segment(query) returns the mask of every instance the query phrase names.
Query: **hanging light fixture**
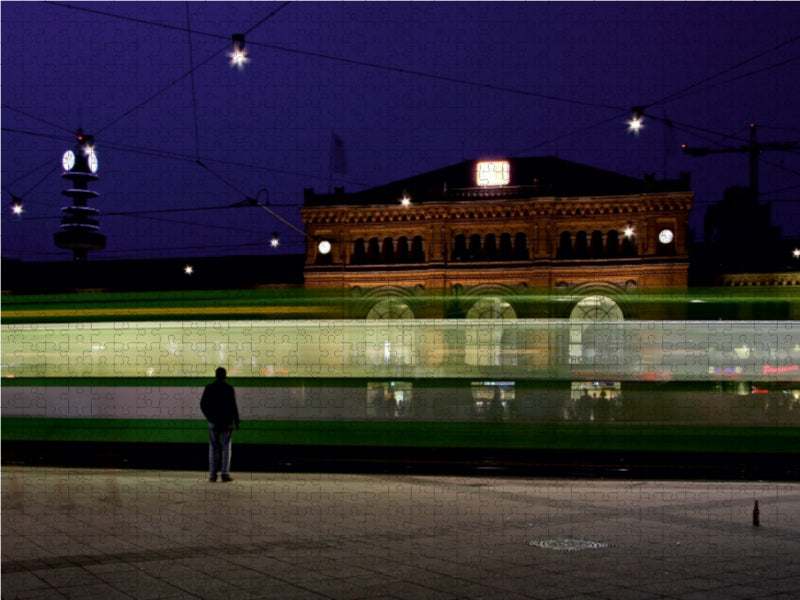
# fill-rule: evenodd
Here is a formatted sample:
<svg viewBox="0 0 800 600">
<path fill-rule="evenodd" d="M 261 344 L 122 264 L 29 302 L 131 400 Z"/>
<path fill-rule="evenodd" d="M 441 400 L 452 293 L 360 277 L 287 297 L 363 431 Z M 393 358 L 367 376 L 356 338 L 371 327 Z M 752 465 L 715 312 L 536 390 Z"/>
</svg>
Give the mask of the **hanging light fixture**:
<svg viewBox="0 0 800 600">
<path fill-rule="evenodd" d="M 250 62 L 246 55 L 245 42 L 245 38 L 244 34 L 232 34 L 232 45 L 233 49 L 231 54 L 229 56 L 231 60 L 231 65 L 239 68 L 240 70 L 244 68 L 245 63 Z"/>
<path fill-rule="evenodd" d="M 11 210 L 14 215 L 20 215 L 24 212 L 23 207 L 22 198 L 12 195 L 12 199 Z"/>
<path fill-rule="evenodd" d="M 644 118 L 644 111 L 643 107 L 632 107 L 632 115 L 630 120 L 625 123 L 628 125 L 628 132 L 637 135 L 639 134 L 640 130 L 644 128 L 643 122 Z"/>
</svg>

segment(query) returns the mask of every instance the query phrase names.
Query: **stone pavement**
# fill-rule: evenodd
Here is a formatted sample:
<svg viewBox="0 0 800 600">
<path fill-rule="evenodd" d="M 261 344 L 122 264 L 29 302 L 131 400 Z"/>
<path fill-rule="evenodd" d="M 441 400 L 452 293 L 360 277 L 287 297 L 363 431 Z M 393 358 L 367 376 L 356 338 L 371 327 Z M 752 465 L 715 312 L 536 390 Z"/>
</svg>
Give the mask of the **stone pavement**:
<svg viewBox="0 0 800 600">
<path fill-rule="evenodd" d="M 70 469 L 8 466 L 2 469 L 2 598 L 207 599 L 457 599 L 654 598 L 708 599 L 800 597 L 800 483 L 704 482 L 537 479 L 494 477 L 280 473 L 236 473 L 233 483 L 209 483 L 203 472 Z M 751 524 L 755 499 L 759 501 L 760 527 Z"/>
</svg>

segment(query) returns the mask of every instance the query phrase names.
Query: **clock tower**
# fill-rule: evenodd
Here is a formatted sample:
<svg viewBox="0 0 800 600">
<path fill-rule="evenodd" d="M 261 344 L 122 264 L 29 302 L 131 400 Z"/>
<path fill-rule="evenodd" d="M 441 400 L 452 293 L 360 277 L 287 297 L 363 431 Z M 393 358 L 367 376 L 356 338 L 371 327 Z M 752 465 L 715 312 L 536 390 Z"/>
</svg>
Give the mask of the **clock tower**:
<svg viewBox="0 0 800 600">
<path fill-rule="evenodd" d="M 66 150 L 62 156 L 63 178 L 71 182 L 70 187 L 61 193 L 72 200 L 71 206 L 64 207 L 60 230 L 53 235 L 56 246 L 73 251 L 73 261 L 85 261 L 89 250 L 104 249 L 106 240 L 105 235 L 99 233 L 98 210 L 87 205 L 88 200 L 100 196 L 97 192 L 88 189 L 88 184 L 97 180 L 98 161 L 94 146 L 94 138 L 79 129 L 77 133 L 77 145 L 72 149 Z"/>
</svg>

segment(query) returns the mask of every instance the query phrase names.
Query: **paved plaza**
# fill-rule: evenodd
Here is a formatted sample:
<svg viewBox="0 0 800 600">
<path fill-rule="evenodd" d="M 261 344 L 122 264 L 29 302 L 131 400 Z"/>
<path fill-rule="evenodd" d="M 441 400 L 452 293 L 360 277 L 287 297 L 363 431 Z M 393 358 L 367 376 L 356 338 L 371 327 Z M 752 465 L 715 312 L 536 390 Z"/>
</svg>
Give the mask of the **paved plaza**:
<svg viewBox="0 0 800 600">
<path fill-rule="evenodd" d="M 3 600 L 64 598 L 141 599 L 456 599 L 657 598 L 661 599 L 800 598 L 800 484 L 759 482 L 698 482 L 544 479 L 497 477 L 282 473 L 234 473 L 234 483 L 210 483 L 204 473 L 182 471 L 88 470 L 10 466 L 2 468 L 2 596 Z M 759 503 L 759 527 L 753 525 L 754 501 Z"/>
</svg>

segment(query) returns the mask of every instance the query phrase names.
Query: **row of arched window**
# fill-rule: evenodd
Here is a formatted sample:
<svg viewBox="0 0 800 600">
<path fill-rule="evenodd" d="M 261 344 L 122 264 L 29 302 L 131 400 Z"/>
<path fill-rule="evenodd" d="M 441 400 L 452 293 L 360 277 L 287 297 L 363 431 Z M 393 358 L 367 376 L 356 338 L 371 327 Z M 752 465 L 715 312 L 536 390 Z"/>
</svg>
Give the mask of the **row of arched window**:
<svg viewBox="0 0 800 600">
<path fill-rule="evenodd" d="M 523 233 L 517 233 L 512 240 L 511 234 L 503 233 L 499 237 L 491 233 L 484 236 L 473 234 L 467 238 L 465 234 L 456 235 L 451 260 L 456 261 L 468 262 L 477 261 L 494 261 L 527 260 L 529 256 L 527 245 L 527 236 Z"/>
<path fill-rule="evenodd" d="M 560 234 L 558 247 L 556 255 L 556 259 L 586 259 L 629 257 L 637 256 L 637 250 L 635 240 L 633 236 L 620 235 L 617 230 L 611 230 L 605 233 L 599 230 L 595 230 L 590 233 L 583 231 L 579 231 L 573 235 L 570 231 L 565 231 Z"/>
<path fill-rule="evenodd" d="M 411 239 L 405 236 L 401 236 L 396 241 L 391 237 L 385 237 L 382 242 L 376 236 L 366 241 L 361 237 L 355 240 L 351 257 L 351 264 L 357 265 L 362 264 L 416 263 L 425 262 L 422 236 L 416 236 Z"/>
<path fill-rule="evenodd" d="M 509 233 L 497 234 L 460 234 L 455 237 L 450 259 L 454 262 L 505 261 L 529 260 L 529 253 L 526 234 L 521 232 L 513 235 Z M 628 257 L 638 256 L 634 237 L 622 235 L 616 230 L 595 231 L 562 232 L 558 239 L 556 259 L 590 259 Z M 352 265 L 425 263 L 425 253 L 422 236 L 402 236 L 396 239 L 392 237 L 359 238 L 354 241 L 350 261 Z"/>
</svg>

